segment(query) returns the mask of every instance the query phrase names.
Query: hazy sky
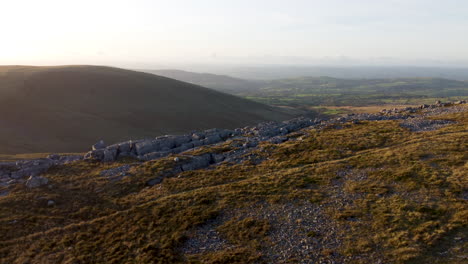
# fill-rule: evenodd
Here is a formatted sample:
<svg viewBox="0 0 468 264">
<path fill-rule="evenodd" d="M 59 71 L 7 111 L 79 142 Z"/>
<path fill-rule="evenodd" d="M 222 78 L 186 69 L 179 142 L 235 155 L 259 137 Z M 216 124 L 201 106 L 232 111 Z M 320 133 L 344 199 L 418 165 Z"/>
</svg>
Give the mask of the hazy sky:
<svg viewBox="0 0 468 264">
<path fill-rule="evenodd" d="M 468 62 L 468 0 L 462 0 L 164 0 L 83 0 L 79 1 L 63 0 L 0 0 L 0 64 L 127 64 L 131 66 L 139 64 L 151 65 L 166 62 L 193 62 L 210 63 L 235 62 L 260 63 L 279 62 L 342 61 L 358 59 L 364 61 L 400 61 L 406 63 L 423 62 L 427 60 L 439 60 L 462 63 Z"/>
</svg>

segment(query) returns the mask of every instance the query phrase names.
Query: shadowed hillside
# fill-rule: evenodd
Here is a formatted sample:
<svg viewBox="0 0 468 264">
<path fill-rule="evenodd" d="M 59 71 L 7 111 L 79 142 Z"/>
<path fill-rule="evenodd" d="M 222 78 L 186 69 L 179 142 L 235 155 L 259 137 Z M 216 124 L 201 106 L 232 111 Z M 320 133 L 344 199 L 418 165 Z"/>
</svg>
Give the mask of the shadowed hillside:
<svg viewBox="0 0 468 264">
<path fill-rule="evenodd" d="M 102 138 L 110 143 L 135 138 L 151 137 L 169 133 L 174 134 L 187 132 L 191 130 L 216 127 L 223 128 L 232 128 L 256 123 L 260 121 L 285 119 L 291 116 L 271 107 L 194 85 L 151 74 L 107 67 L 87 66 L 42 67 L 12 66 L 2 66 L 0 70 L 0 111 L 2 115 L 0 122 L 0 153 L 53 152 L 65 152 L 84 151 L 91 144 Z"/>
</svg>

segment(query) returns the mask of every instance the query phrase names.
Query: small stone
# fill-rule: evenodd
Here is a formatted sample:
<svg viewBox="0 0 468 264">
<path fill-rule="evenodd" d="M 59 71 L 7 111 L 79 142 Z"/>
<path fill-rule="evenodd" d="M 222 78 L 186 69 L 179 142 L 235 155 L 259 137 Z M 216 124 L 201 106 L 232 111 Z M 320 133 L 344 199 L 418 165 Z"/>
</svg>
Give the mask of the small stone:
<svg viewBox="0 0 468 264">
<path fill-rule="evenodd" d="M 179 157 L 175 157 L 174 160 L 174 162 L 179 162 L 180 160 L 180 158 Z"/>
<path fill-rule="evenodd" d="M 55 201 L 51 200 L 50 199 L 47 203 L 47 207 L 48 205 L 50 207 L 55 205 Z"/>
</svg>

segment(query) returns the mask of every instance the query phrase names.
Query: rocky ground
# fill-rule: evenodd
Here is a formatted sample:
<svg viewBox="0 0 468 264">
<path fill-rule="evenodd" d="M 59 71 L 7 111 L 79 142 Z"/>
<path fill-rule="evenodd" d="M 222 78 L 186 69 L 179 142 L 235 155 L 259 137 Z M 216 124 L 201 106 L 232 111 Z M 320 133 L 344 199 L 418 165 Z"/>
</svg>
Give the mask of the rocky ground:
<svg viewBox="0 0 468 264">
<path fill-rule="evenodd" d="M 459 224 L 467 195 L 463 182 L 463 130 L 464 114 L 441 117 L 436 115 L 464 112 L 468 110 L 464 102 L 454 104 L 438 104 L 413 108 L 385 110 L 374 114 L 352 114 L 326 120 L 300 118 L 281 123 L 266 123 L 234 130 L 213 129 L 180 136 L 169 136 L 125 142 L 109 146 L 99 141 L 85 156 L 69 156 L 51 155 L 44 159 L 0 163 L 0 196 L 6 212 L 2 215 L 4 236 L 11 236 L 0 246 L 0 258 L 24 257 L 21 263 L 29 263 L 24 259 L 59 259 L 58 251 L 72 263 L 97 263 L 112 256 L 117 264 L 123 255 L 148 256 L 147 264 L 156 259 L 185 261 L 210 259 L 212 263 L 224 263 L 232 257 L 259 257 L 260 263 L 389 263 L 388 259 L 408 259 L 412 256 L 427 256 L 426 248 L 438 256 L 466 259 L 461 245 L 467 241 L 457 228 L 456 233 L 451 234 L 450 228 Z M 42 239 L 40 243 L 23 242 L 31 234 Z M 460 122 L 442 131 L 428 132 L 454 123 Z M 445 244 L 438 242 L 437 233 L 447 240 Z M 22 243 L 32 246 L 23 254 Z M 437 249 L 430 249 L 429 243 L 437 244 Z M 215 262 L 221 255 L 225 262 Z M 401 258 L 391 258 L 395 254 L 402 254 Z M 16 230 L 5 225 L 16 224 Z"/>
<path fill-rule="evenodd" d="M 47 179 L 43 179 L 38 176 L 54 165 L 65 164 L 82 159 L 106 162 L 111 162 L 121 158 L 133 158 L 143 162 L 157 159 L 173 154 L 181 154 L 205 146 L 212 146 L 231 141 L 235 149 L 231 151 L 220 153 L 210 153 L 197 156 L 191 156 L 186 160 L 179 162 L 177 167 L 169 174 L 173 174 L 179 171 L 185 171 L 204 168 L 217 163 L 226 162 L 240 163 L 247 159 L 255 160 L 255 156 L 248 156 L 256 148 L 260 142 L 267 141 L 277 144 L 290 140 L 297 140 L 297 133 L 292 139 L 291 135 L 304 128 L 319 128 L 349 122 L 388 120 L 401 120 L 401 126 L 417 132 L 434 130 L 453 123 L 449 120 L 434 120 L 429 118 L 435 115 L 464 111 L 468 108 L 462 106 L 467 101 L 459 101 L 452 103 L 443 103 L 437 102 L 433 105 L 422 105 L 418 107 L 408 107 L 401 109 L 382 110 L 379 114 L 349 114 L 341 117 L 324 120 L 304 118 L 298 118 L 283 122 L 266 122 L 253 127 L 246 127 L 233 130 L 219 129 L 212 129 L 204 131 L 195 131 L 187 135 L 175 136 L 168 135 L 151 139 L 134 140 L 107 146 L 101 141 L 92 146 L 92 150 L 84 156 L 69 156 L 51 155 L 46 158 L 42 159 L 0 163 L 0 195 L 7 195 L 7 186 L 17 183 L 23 183 L 32 188 L 47 184 Z M 118 180 L 123 178 L 132 166 L 127 165 L 102 172 L 102 176 L 106 177 L 112 180 Z M 149 186 L 162 182 L 161 177 L 148 182 Z"/>
<path fill-rule="evenodd" d="M 192 231 L 182 250 L 186 254 L 197 254 L 235 248 L 235 245 L 229 244 L 220 234 L 217 230 L 221 224 L 232 219 L 240 220 L 250 218 L 267 221 L 270 225 L 269 236 L 269 243 L 260 248 L 268 263 L 312 263 L 328 264 L 333 263 L 347 263 L 351 261 L 368 260 L 372 259 L 373 263 L 383 263 L 383 257 L 377 252 L 372 252 L 365 256 L 346 256 L 339 254 L 337 249 L 343 246 L 342 241 L 344 235 L 351 231 L 349 227 L 338 226 L 335 219 L 331 219 L 327 212 L 341 210 L 355 201 L 359 195 L 346 192 L 344 186 L 345 181 L 365 181 L 368 173 L 364 170 L 346 170 L 338 173 L 338 178 L 324 191 L 329 194 L 332 202 L 322 203 L 294 203 L 280 204 L 258 203 L 239 210 L 225 212 L 216 219 Z M 350 217 L 347 221 L 352 222 L 359 222 L 359 218 Z"/>
</svg>

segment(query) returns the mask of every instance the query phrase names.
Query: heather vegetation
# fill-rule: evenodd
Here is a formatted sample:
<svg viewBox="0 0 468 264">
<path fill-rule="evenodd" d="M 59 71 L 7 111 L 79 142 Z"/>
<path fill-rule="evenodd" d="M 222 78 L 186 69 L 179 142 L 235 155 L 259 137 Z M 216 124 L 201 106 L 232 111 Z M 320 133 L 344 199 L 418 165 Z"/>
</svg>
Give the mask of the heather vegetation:
<svg viewBox="0 0 468 264">
<path fill-rule="evenodd" d="M 113 163 L 81 161 L 54 167 L 44 174 L 50 181 L 49 185 L 33 189 L 17 183 L 8 195 L 0 197 L 0 258 L 2 263 L 210 263 L 292 263 L 330 261 L 341 263 L 464 263 L 466 259 L 466 241 L 468 210 L 466 205 L 467 167 L 467 111 L 457 111 L 426 118 L 455 121 L 434 131 L 414 132 L 401 126 L 399 120 L 366 121 L 331 124 L 321 128 L 309 128 L 289 135 L 290 140 L 280 144 L 262 143 L 241 163 L 224 162 L 207 168 L 170 174 L 171 169 L 186 156 L 177 155 L 140 163 L 132 159 L 123 159 Z M 126 164 L 133 165 L 125 178 L 114 180 L 102 176 L 100 172 Z M 193 154 L 228 151 L 235 146 L 228 141 L 217 146 L 194 150 Z M 162 183 L 148 187 L 147 181 L 160 175 L 166 175 Z"/>
</svg>

